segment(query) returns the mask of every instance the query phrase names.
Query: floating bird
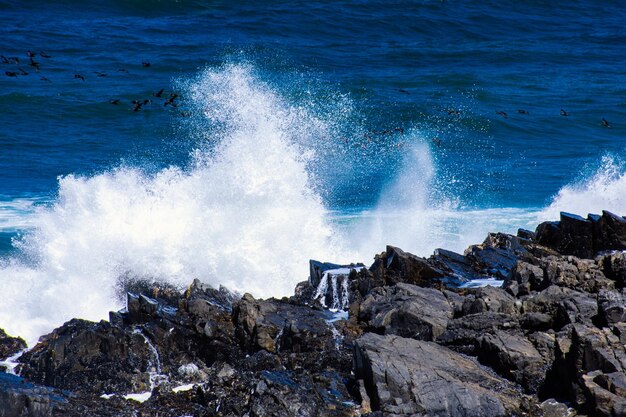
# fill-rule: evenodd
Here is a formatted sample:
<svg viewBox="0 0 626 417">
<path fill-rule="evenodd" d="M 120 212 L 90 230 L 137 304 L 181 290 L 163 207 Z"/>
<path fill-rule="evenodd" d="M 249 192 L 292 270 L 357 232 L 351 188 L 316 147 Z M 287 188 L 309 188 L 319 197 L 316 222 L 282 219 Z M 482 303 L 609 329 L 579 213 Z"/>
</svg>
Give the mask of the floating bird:
<svg viewBox="0 0 626 417">
<path fill-rule="evenodd" d="M 145 105 L 152 103 L 150 102 L 152 101 L 148 99 L 144 99 L 142 104 Z"/>
<path fill-rule="evenodd" d="M 177 94 L 173 93 L 172 93 L 169 98 L 165 101 L 164 106 L 171 105 L 172 107 L 176 107 L 177 106 L 174 102 L 174 101 L 178 96 Z"/>
<path fill-rule="evenodd" d="M 400 127 L 398 127 L 393 130 L 400 133 L 400 134 L 404 134 L 404 129 Z"/>
<path fill-rule="evenodd" d="M 461 113 L 460 110 L 454 109 L 448 109 L 446 110 L 449 116 L 450 115 L 460 116 Z"/>
<path fill-rule="evenodd" d="M 9 77 L 17 77 L 18 74 L 16 72 L 10 71 L 5 71 L 5 74 Z"/>
<path fill-rule="evenodd" d="M 611 128 L 611 126 L 609 122 L 604 118 L 602 118 L 602 125 L 607 128 Z"/>
<path fill-rule="evenodd" d="M 44 58 L 50 58 L 52 57 L 44 52 L 40 52 L 40 56 Z"/>
<path fill-rule="evenodd" d="M 80 74 L 75 74 L 74 77 L 76 79 L 81 79 L 84 83 L 85 79 L 84 76 L 83 76 Z"/>
<path fill-rule="evenodd" d="M 120 99 L 110 99 L 109 102 L 110 104 L 117 105 L 120 101 Z"/>
<path fill-rule="evenodd" d="M 410 94 L 410 92 L 404 89 L 396 89 L 396 91 L 397 91 L 404 94 Z"/>
<path fill-rule="evenodd" d="M 9 64 L 10 62 L 4 55 L 0 55 L 0 58 L 3 64 Z"/>
<path fill-rule="evenodd" d="M 108 75 L 105 73 L 100 72 L 96 71 L 93 72 L 99 77 L 104 77 Z"/>
<path fill-rule="evenodd" d="M 133 106 L 132 110 L 135 112 L 139 111 L 141 108 L 143 103 L 136 100 L 133 100 Z"/>
<path fill-rule="evenodd" d="M 51 82 L 51 80 L 46 77 L 40 77 L 40 80 L 48 82 Z"/>
<path fill-rule="evenodd" d="M 502 111 L 498 111 L 495 113 L 505 118 L 508 118 L 508 114 L 506 112 Z"/>
<path fill-rule="evenodd" d="M 21 68 L 18 68 L 18 71 L 19 69 L 21 75 L 28 75 L 30 74 Z"/>
<path fill-rule="evenodd" d="M 519 109 L 516 111 L 520 114 L 528 115 L 529 113 L 529 112 L 523 109 Z"/>
<path fill-rule="evenodd" d="M 18 57 L 10 57 L 8 58 L 11 63 L 18 64 L 20 63 L 20 61 Z"/>
<path fill-rule="evenodd" d="M 154 93 L 153 94 L 154 97 L 161 98 L 164 91 L 164 89 L 160 89 L 158 92 Z"/>
<path fill-rule="evenodd" d="M 432 140 L 435 145 L 439 147 L 440 145 L 441 147 L 441 141 L 439 137 L 434 137 Z"/>
<path fill-rule="evenodd" d="M 37 70 L 35 71 L 39 71 L 39 64 L 40 63 L 36 62 L 31 56 L 29 66 L 33 67 Z"/>
<path fill-rule="evenodd" d="M 142 66 L 145 67 L 150 67 L 151 65 L 151 63 L 149 62 L 144 62 L 146 61 L 142 62 Z"/>
<path fill-rule="evenodd" d="M 120 72 L 124 72 L 128 73 L 128 70 L 124 68 L 121 68 L 116 71 Z"/>
<path fill-rule="evenodd" d="M 29 50 L 27 52 L 27 56 L 30 58 L 34 58 L 35 56 L 35 54 Z"/>
<path fill-rule="evenodd" d="M 560 112 L 561 116 L 569 116 L 569 113 L 563 109 L 560 109 Z"/>
</svg>

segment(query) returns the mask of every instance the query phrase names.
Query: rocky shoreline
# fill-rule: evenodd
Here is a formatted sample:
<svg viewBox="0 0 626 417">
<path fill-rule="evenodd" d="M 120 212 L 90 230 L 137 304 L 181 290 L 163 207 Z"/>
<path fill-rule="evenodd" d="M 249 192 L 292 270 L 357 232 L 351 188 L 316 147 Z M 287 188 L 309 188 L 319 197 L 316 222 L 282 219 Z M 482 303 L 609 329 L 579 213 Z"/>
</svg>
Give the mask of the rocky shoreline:
<svg viewBox="0 0 626 417">
<path fill-rule="evenodd" d="M 292 298 L 262 300 L 209 287 L 195 280 L 184 293 L 160 284 L 129 283 L 126 310 L 110 313 L 109 321 L 95 323 L 75 318 L 42 338 L 37 345 L 20 356 L 15 370 L 0 368 L 0 417 L 27 416 L 436 416 L 625 416 L 626 408 L 626 219 L 608 212 L 584 218 L 562 212 L 560 221 L 541 223 L 534 232 L 521 229 L 516 236 L 498 233 L 490 234 L 482 244 L 470 246 L 463 255 L 439 249 L 427 260 L 388 245 L 369 268 L 362 265 L 335 265 L 312 261 L 309 280 L 298 285 Z M 25 343 L 0 331 L 0 360 L 13 356 L 25 349 Z M 463 284 L 478 279 L 502 282 L 502 287 L 463 288 Z"/>
</svg>

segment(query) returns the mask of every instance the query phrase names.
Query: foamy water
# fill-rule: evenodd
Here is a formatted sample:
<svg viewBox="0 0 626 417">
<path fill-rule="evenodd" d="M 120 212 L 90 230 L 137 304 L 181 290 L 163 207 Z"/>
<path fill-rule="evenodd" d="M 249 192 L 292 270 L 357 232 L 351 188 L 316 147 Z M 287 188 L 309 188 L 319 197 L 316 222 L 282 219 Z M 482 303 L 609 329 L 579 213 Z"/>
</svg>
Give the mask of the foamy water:
<svg viewBox="0 0 626 417">
<path fill-rule="evenodd" d="M 39 206 L 26 199 L 0 205 L 0 228 L 29 231 L 18 243 L 19 257 L 0 259 L 3 301 L 0 305 L 0 326 L 10 334 L 23 336 L 31 345 L 43 334 L 74 317 L 96 320 L 106 318 L 109 311 L 123 307 L 117 290 L 129 277 L 166 282 L 183 287 L 195 279 L 262 297 L 290 295 L 297 282 L 307 279 L 309 258 L 339 263 L 368 262 L 388 244 L 427 257 L 437 246 L 461 252 L 470 244 L 482 242 L 488 232 L 500 231 L 514 233 L 519 226 L 533 229 L 540 221 L 557 219 L 561 209 L 581 214 L 606 208 L 620 214 L 626 206 L 626 181 L 621 167 L 608 157 L 598 171 L 583 182 L 563 188 L 548 207 L 535 209 L 517 208 L 463 209 L 455 199 L 438 192 L 433 185 L 439 173 L 429 150 L 418 131 L 407 132 L 408 147 L 400 168 L 383 190 L 375 208 L 352 214 L 330 212 L 321 196 L 319 174 L 338 122 L 334 116 L 316 114 L 308 105 L 289 105 L 269 86 L 260 81 L 251 68 L 244 65 L 228 65 L 219 70 L 204 71 L 196 79 L 180 83 L 194 103 L 193 133 L 202 140 L 193 152 L 189 169 L 173 166 L 151 175 L 125 166 L 91 177 L 68 175 L 59 180 L 57 198 L 48 206 Z M 348 169 L 351 161 L 337 161 L 340 171 Z"/>
</svg>

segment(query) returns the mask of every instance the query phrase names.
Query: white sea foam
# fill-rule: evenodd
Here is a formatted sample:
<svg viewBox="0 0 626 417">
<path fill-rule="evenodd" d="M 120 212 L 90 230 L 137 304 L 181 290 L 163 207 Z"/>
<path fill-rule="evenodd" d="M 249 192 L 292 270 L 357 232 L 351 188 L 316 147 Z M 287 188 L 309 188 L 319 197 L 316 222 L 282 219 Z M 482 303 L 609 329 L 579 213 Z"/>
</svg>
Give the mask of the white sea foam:
<svg viewBox="0 0 626 417">
<path fill-rule="evenodd" d="M 303 108 L 290 106 L 252 75 L 246 66 L 228 66 L 218 71 L 207 71 L 187 86 L 189 95 L 206 119 L 220 127 L 217 135 L 209 138 L 215 145 L 195 151 L 191 169 L 171 167 L 153 175 L 123 167 L 93 177 L 65 176 L 59 180 L 58 197 L 49 208 L 41 207 L 29 220 L 33 229 L 19 244 L 22 254 L 20 258 L 0 260 L 0 277 L 4 300 L 0 307 L 0 324 L 8 333 L 25 337 L 30 345 L 40 335 L 74 317 L 96 320 L 107 317 L 108 311 L 122 307 L 114 295 L 120 279 L 128 276 L 166 281 L 183 287 L 194 279 L 263 297 L 291 294 L 296 283 L 308 277 L 308 258 L 327 259 L 345 263 L 355 261 L 353 253 L 346 252 L 338 242 L 321 199 L 313 190 L 307 163 L 314 155 L 313 147 L 305 146 L 312 134 L 323 131 L 324 124 Z"/>
<path fill-rule="evenodd" d="M 372 210 L 360 213 L 357 222 L 358 226 L 350 234 L 353 243 L 362 254 L 380 253 L 388 243 L 421 256 L 428 256 L 437 248 L 444 248 L 462 253 L 468 245 L 483 242 L 488 232 L 501 232 L 516 233 L 518 227 L 536 227 L 536 211 L 531 209 L 513 208 L 473 209 L 463 209 L 454 201 L 441 194 L 433 185 L 437 173 L 435 165 L 428 147 L 416 137 L 415 144 L 405 156 L 399 171 L 390 181 L 382 193 L 376 207 Z M 409 132 L 410 135 L 419 136 L 419 132 Z"/>
<path fill-rule="evenodd" d="M 19 199 L 5 200 L 0 200 L 0 232 L 11 232 L 24 230 L 32 227 L 31 220 L 32 216 L 35 211 L 36 204 L 41 201 L 41 199 L 35 198 L 17 198 Z"/>
<path fill-rule="evenodd" d="M 607 210 L 619 215 L 626 215 L 626 166 L 613 156 L 607 155 L 602 158 L 600 166 L 595 172 L 582 180 L 562 188 L 554 198 L 549 206 L 540 212 L 539 218 L 543 220 L 558 220 L 560 211 L 565 211 L 585 216 L 589 213 L 595 213 L 600 214 L 602 210 Z"/>
</svg>

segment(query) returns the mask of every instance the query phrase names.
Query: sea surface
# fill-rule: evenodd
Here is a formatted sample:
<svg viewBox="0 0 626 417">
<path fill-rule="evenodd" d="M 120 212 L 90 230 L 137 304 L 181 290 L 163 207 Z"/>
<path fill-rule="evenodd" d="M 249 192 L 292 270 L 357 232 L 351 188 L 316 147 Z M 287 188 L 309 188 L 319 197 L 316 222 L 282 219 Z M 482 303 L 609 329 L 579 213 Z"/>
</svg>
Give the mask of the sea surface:
<svg viewBox="0 0 626 417">
<path fill-rule="evenodd" d="M 123 306 L 123 286 L 129 279 L 161 280 L 181 287 L 196 279 L 263 297 L 289 294 L 308 274 L 308 260 L 369 263 L 388 243 L 425 257 L 438 247 L 460 251 L 494 231 L 515 233 L 518 227 L 533 229 L 540 221 L 557 219 L 561 210 L 584 215 L 604 209 L 626 215 L 626 4 L 622 1 L 418 1 L 211 1 L 165 0 L 71 1 L 0 1 L 0 289 L 0 327 L 31 341 L 74 316 L 96 320 Z"/>
</svg>

